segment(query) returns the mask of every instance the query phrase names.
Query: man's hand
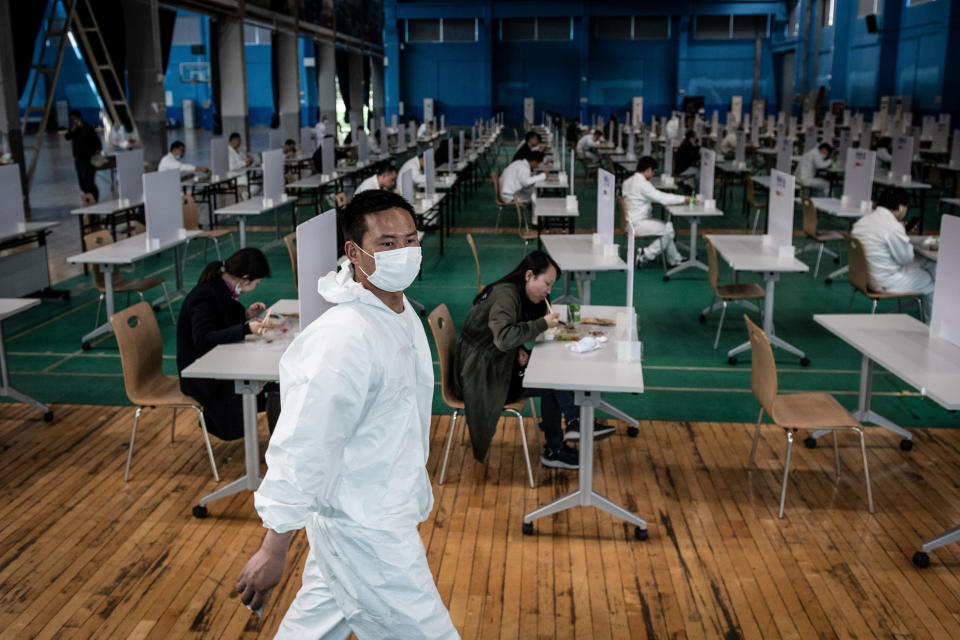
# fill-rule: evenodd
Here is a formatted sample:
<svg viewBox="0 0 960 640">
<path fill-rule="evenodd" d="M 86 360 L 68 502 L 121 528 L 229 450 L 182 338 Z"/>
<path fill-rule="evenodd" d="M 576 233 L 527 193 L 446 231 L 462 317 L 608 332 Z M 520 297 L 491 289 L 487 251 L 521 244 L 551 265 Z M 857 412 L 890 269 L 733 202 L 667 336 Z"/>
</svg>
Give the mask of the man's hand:
<svg viewBox="0 0 960 640">
<path fill-rule="evenodd" d="M 254 610 L 261 608 L 270 592 L 279 582 L 282 576 L 285 565 L 286 556 L 292 532 L 280 534 L 269 529 L 260 548 L 250 559 L 237 577 L 236 590 L 240 597 L 242 603 Z"/>
<path fill-rule="evenodd" d="M 684 199 L 684 204 L 689 204 L 691 200 L 690 196 L 685 196 Z"/>
<path fill-rule="evenodd" d="M 546 321 L 548 328 L 553 328 L 559 325 L 559 314 L 554 312 L 555 313 L 549 313 L 544 316 L 544 320 Z"/>
</svg>

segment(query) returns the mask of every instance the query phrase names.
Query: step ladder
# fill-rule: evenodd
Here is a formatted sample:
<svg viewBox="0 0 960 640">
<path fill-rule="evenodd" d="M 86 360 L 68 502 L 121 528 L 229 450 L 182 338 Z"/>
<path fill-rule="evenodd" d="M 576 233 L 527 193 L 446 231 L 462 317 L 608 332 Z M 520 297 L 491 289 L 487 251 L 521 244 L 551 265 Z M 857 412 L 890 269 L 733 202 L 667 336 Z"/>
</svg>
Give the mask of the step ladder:
<svg viewBox="0 0 960 640">
<path fill-rule="evenodd" d="M 29 193 L 35 173 L 54 102 L 54 96 L 70 34 L 73 34 L 88 69 L 112 127 L 123 126 L 129 134 L 139 141 L 139 133 L 128 102 L 124 85 L 113 64 L 90 4 L 90 0 L 51 0 L 45 22 L 46 28 L 38 59 L 30 66 L 33 73 L 28 82 L 28 95 L 22 127 L 25 135 L 32 114 L 41 114 L 41 119 L 35 137 L 35 144 L 24 149 L 28 167 L 26 188 Z M 42 77 L 45 90 L 45 99 L 42 107 L 34 102 Z M 49 67 L 48 55 L 51 50 L 56 50 L 55 63 Z M 57 5 L 63 6 L 65 18 L 57 17 Z"/>
</svg>

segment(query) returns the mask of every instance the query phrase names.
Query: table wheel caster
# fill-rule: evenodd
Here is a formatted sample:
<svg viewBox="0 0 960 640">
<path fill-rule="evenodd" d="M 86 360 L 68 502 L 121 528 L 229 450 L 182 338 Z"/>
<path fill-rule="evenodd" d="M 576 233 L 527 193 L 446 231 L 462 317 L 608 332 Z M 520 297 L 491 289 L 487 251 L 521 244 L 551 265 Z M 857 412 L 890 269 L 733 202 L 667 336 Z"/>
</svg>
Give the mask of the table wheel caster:
<svg viewBox="0 0 960 640">
<path fill-rule="evenodd" d="M 832 278 L 826 278 L 825 280 L 825 284 L 829 285 L 832 284 Z"/>
<path fill-rule="evenodd" d="M 703 314 L 702 313 L 699 317 L 699 321 L 701 324 L 705 324 L 707 319 L 705 315 Z"/>
<path fill-rule="evenodd" d="M 522 531 L 524 535 L 533 535 L 534 531 L 533 522 L 527 523 L 526 521 L 522 526 Z"/>
<path fill-rule="evenodd" d="M 54 418 L 54 414 L 52 411 L 48 411 L 44 413 L 43 418 L 44 422 L 52 422 Z"/>
<path fill-rule="evenodd" d="M 638 427 L 628 426 L 627 429 L 627 435 L 632 438 L 636 438 L 638 435 L 639 431 Z"/>
<path fill-rule="evenodd" d="M 644 541 L 648 539 L 648 529 L 642 529 L 637 525 L 634 532 L 635 538 L 640 541 Z"/>
<path fill-rule="evenodd" d="M 800 365 L 804 367 L 806 367 L 810 365 L 810 359 L 806 357 L 802 357 L 800 360 Z"/>
<path fill-rule="evenodd" d="M 919 568 L 926 568 L 930 566 L 930 559 L 928 554 L 922 551 L 918 551 L 913 555 L 912 560 L 913 564 Z"/>
<path fill-rule="evenodd" d="M 901 440 L 899 445 L 901 450 L 906 451 L 911 451 L 913 448 L 913 442 L 910 438 Z"/>
<path fill-rule="evenodd" d="M 197 505 L 192 508 L 192 513 L 195 518 L 202 519 L 207 517 L 208 513 L 206 506 L 202 505 Z"/>
<path fill-rule="evenodd" d="M 732 365 L 736 365 L 738 362 L 738 358 L 735 356 L 732 356 L 728 357 L 728 364 Z"/>
<path fill-rule="evenodd" d="M 818 443 L 816 438 L 811 436 L 806 438 L 805 438 L 803 442 L 804 446 L 808 449 L 812 449 L 817 448 Z"/>
<path fill-rule="evenodd" d="M 91 344 L 88 342 L 83 342 L 81 346 L 83 351 L 89 351 L 91 348 Z"/>
<path fill-rule="evenodd" d="M 669 282 L 670 280 L 670 276 L 666 275 L 664 275 L 662 279 L 664 283 L 665 282 Z"/>
</svg>

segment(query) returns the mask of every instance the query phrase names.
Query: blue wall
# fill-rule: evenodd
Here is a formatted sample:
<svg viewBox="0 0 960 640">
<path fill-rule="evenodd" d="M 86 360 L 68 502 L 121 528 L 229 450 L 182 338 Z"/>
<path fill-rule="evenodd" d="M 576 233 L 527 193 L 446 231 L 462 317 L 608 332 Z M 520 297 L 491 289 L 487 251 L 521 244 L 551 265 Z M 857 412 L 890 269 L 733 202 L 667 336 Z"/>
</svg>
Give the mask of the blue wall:
<svg viewBox="0 0 960 640">
<path fill-rule="evenodd" d="M 663 115 L 680 105 L 685 95 L 704 97 L 708 114 L 715 108 L 725 115 L 731 96 L 743 95 L 745 109 L 749 109 L 753 85 L 754 41 L 694 39 L 695 14 L 770 14 L 770 36 L 762 41 L 759 97 L 766 100 L 768 114 L 780 110 L 780 83 L 794 82 L 797 96 L 804 92 L 801 54 L 806 53 L 807 91 L 824 85 L 826 100 L 843 100 L 854 107 L 875 108 L 882 94 L 910 94 L 917 113 L 960 110 L 960 83 L 950 82 L 944 71 L 960 64 L 960 8 L 945 0 L 907 8 L 905 0 L 886 0 L 879 20 L 881 33 L 868 34 L 865 20 L 856 18 L 856 1 L 837 1 L 834 26 L 821 29 L 819 57 L 814 52 L 817 1 L 812 1 L 810 28 L 797 36 L 785 36 L 787 3 L 746 0 L 723 2 L 680 0 L 651 8 L 652 3 L 566 2 L 467 0 L 455 3 L 442 0 L 384 0 L 385 20 L 384 43 L 392 70 L 387 68 L 387 114 L 396 113 L 399 101 L 404 101 L 406 114 L 421 118 L 423 97 L 435 98 L 438 111 L 454 124 L 468 124 L 502 110 L 509 124 L 521 123 L 523 97 L 535 97 L 537 116 L 545 109 L 581 116 L 624 114 L 634 94 L 644 96 L 644 115 Z M 607 41 L 594 39 L 590 21 L 598 15 L 672 13 L 670 39 L 638 41 Z M 501 42 L 498 37 L 499 17 L 574 16 L 574 39 L 566 42 Z M 479 41 L 472 43 L 405 43 L 404 18 L 478 17 Z M 779 55 L 792 49 L 797 55 L 795 78 L 782 79 Z M 804 6 L 800 4 L 801 30 Z"/>
</svg>

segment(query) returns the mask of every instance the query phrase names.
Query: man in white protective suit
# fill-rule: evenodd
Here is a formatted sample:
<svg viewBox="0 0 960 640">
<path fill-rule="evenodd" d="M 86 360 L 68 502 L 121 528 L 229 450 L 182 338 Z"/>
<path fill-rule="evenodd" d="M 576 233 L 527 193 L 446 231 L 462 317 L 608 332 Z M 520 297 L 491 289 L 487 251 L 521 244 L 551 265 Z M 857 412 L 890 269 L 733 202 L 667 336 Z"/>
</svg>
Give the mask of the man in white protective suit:
<svg viewBox="0 0 960 640">
<path fill-rule="evenodd" d="M 524 149 L 519 158 L 510 163 L 505 169 L 501 178 L 501 198 L 507 202 L 511 202 L 515 199 L 522 204 L 530 203 L 537 183 L 546 180 L 546 175 L 542 173 L 533 174 L 543 159 L 543 153 L 539 151 L 533 151 Z"/>
<path fill-rule="evenodd" d="M 881 193 L 875 210 L 857 221 L 852 228 L 852 235 L 862 243 L 868 264 L 871 288 L 877 291 L 897 293 L 916 293 L 922 296 L 923 306 L 923 320 L 929 324 L 932 311 L 936 268 L 936 263 L 921 256 L 916 256 L 903 222 L 908 210 L 908 195 L 902 188 L 892 188 Z"/>
<path fill-rule="evenodd" d="M 293 640 L 346 639 L 353 631 L 359 639 L 459 639 L 436 588 L 417 527 L 432 510 L 433 494 L 426 467 L 434 381 L 432 361 L 423 326 L 402 291 L 417 277 L 422 257 L 412 209 L 402 196 L 382 189 L 358 193 L 342 213 L 346 258 L 339 271 L 329 273 L 318 282 L 318 293 L 335 305 L 307 327 L 290 345 L 280 361 L 281 413 L 265 456 L 269 468 L 255 496 L 255 505 L 267 531 L 261 546 L 238 575 L 236 587 L 243 603 L 256 610 L 281 579 L 292 532 L 304 527 L 311 548 L 303 572 L 303 583 L 279 627 L 276 638 Z"/>
<path fill-rule="evenodd" d="M 658 257 L 662 251 L 666 251 L 666 260 L 669 265 L 675 266 L 681 263 L 682 259 L 674 242 L 675 230 L 671 222 L 666 222 L 652 217 L 653 202 L 666 206 L 690 203 L 689 196 L 668 193 L 658 190 L 651 182 L 658 164 L 655 159 L 649 156 L 645 156 L 638 159 L 634 175 L 624 181 L 621 189 L 627 211 L 627 217 L 636 234 L 658 234 L 662 236 L 643 248 L 638 246 L 636 258 L 637 267 Z"/>
<path fill-rule="evenodd" d="M 829 143 L 821 142 L 817 147 L 806 152 L 799 159 L 796 170 L 797 184 L 808 188 L 813 196 L 827 196 L 830 184 L 827 180 L 816 176 L 818 170 L 830 168 L 830 157 L 833 150 Z"/>
</svg>

